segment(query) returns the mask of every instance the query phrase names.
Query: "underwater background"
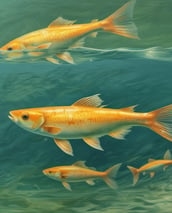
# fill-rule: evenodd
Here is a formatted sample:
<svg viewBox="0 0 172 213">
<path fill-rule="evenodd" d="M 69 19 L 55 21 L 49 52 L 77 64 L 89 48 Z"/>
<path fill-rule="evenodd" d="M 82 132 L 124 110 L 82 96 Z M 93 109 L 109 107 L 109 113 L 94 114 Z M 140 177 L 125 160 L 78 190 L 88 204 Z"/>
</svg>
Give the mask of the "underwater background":
<svg viewBox="0 0 172 213">
<path fill-rule="evenodd" d="M 90 147 L 81 140 L 71 140 L 74 152 L 74 157 L 69 156 L 62 152 L 55 144 L 52 139 L 25 131 L 17 126 L 8 119 L 8 111 L 17 109 L 46 106 L 61 106 L 70 105 L 77 100 L 83 97 L 93 95 L 98 93 L 103 100 L 105 105 L 110 108 L 121 108 L 138 104 L 136 111 L 141 112 L 151 111 L 172 103 L 171 93 L 172 89 L 172 56 L 171 39 L 172 29 L 171 24 L 172 12 L 171 14 L 172 4 L 171 0 L 137 0 L 134 11 L 134 21 L 138 28 L 140 40 L 133 40 L 105 32 L 100 32 L 96 38 L 87 38 L 85 46 L 90 48 L 73 50 L 73 55 L 81 62 L 74 65 L 68 64 L 55 65 L 48 62 L 26 63 L 9 63 L 4 61 L 0 63 L 0 186 L 0 213 L 53 213 L 57 212 L 64 213 L 83 213 L 87 212 L 94 213 L 102 212 L 111 213 L 170 213 L 172 208 L 172 166 L 165 171 L 160 171 L 151 179 L 149 175 L 141 176 L 136 186 L 132 186 L 133 178 L 131 172 L 127 169 L 127 165 L 139 167 L 146 163 L 149 158 L 162 159 L 166 149 L 172 150 L 172 143 L 148 129 L 140 127 L 133 127 L 131 132 L 127 135 L 125 140 L 117 140 L 108 136 L 100 138 L 104 152 L 96 150 Z M 13 0 L 9 1 L 1 0 L 0 5 L 1 20 L 0 25 L 0 46 L 17 37 L 28 32 L 45 27 L 59 16 L 67 19 L 76 20 L 80 23 L 87 23 L 94 19 L 102 19 L 109 15 L 128 1 L 121 0 L 87 0 L 70 0 L 66 1 L 56 0 Z M 50 179 L 42 173 L 43 169 L 54 166 L 71 164 L 79 160 L 84 160 L 88 166 L 94 167 L 99 171 L 103 171 L 115 164 L 123 163 L 116 177 L 118 189 L 113 191 L 102 181 L 97 180 L 94 186 L 88 185 L 84 182 L 78 183 L 71 183 L 72 192 L 67 191 L 59 182 Z"/>
</svg>

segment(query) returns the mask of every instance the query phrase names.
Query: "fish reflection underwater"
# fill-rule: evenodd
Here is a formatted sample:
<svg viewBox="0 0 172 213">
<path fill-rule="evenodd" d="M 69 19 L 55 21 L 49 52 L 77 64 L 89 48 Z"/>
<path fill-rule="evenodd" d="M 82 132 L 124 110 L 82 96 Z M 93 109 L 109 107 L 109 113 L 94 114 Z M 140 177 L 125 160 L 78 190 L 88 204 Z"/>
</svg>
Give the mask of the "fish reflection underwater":
<svg viewBox="0 0 172 213">
<path fill-rule="evenodd" d="M 129 132 L 132 126 L 141 126 L 149 128 L 168 140 L 172 142 L 172 130 L 171 126 L 172 120 L 172 105 L 169 105 L 151 112 L 142 113 L 134 112 L 135 106 L 125 107 L 127 108 L 116 109 L 104 108 L 104 105 L 102 105 L 102 100 L 97 93 L 96 95 L 91 96 L 83 98 L 77 101 L 70 106 L 61 106 L 47 107 L 24 109 L 15 110 L 8 112 L 10 113 L 9 118 L 19 126 L 33 133 L 42 135 L 54 138 L 55 143 L 61 150 L 70 155 L 73 155 L 73 151 L 68 139 L 77 139 L 82 138 L 86 143 L 94 148 L 99 150 L 103 150 L 100 144 L 99 137 L 106 135 L 108 135 L 117 139 L 124 139 L 125 135 Z"/>
<path fill-rule="evenodd" d="M 66 166 L 62 166 L 54 167 L 43 170 L 43 172 L 44 174 L 52 179 L 56 180 L 61 181 L 63 185 L 66 189 L 71 190 L 71 188 L 68 182 L 80 182 L 85 181 L 90 185 L 94 185 L 94 179 L 98 179 L 102 178 L 106 183 L 107 185 L 113 189 L 117 189 L 117 185 L 113 177 L 115 177 L 121 165 L 120 163 L 115 165 L 103 172 L 97 171 L 87 167 L 83 161 L 77 161 L 77 162 L 71 165 Z"/>
<path fill-rule="evenodd" d="M 132 173 L 133 175 L 133 184 L 134 186 L 137 182 L 139 178 L 139 174 L 141 173 L 145 174 L 146 173 L 150 173 L 150 177 L 153 177 L 155 174 L 155 172 L 161 170 L 163 167 L 164 171 L 168 166 L 172 164 L 171 155 L 170 151 L 168 149 L 164 155 L 164 159 L 162 160 L 149 159 L 148 161 L 149 161 L 148 163 L 144 165 L 139 168 L 138 169 L 133 167 L 129 166 L 128 167 Z"/>
<path fill-rule="evenodd" d="M 59 60 L 65 61 L 69 63 L 74 63 L 74 61 L 68 50 L 75 48 L 82 47 L 84 42 L 84 40 L 87 36 L 96 37 L 97 32 L 100 30 L 108 31 L 112 33 L 131 38 L 138 39 L 137 30 L 135 25 L 132 21 L 133 10 L 135 2 L 135 0 L 132 0 L 123 6 L 114 13 L 108 17 L 100 21 L 94 19 L 91 23 L 85 24 L 75 24 L 74 25 L 75 21 L 66 20 L 60 17 L 55 20 L 46 28 L 31 32 L 26 34 L 11 41 L 0 48 L 0 53 L 4 58 L 6 60 L 11 61 L 19 59 L 26 57 L 28 60 L 33 61 L 38 60 L 41 58 L 57 64 L 61 62 Z"/>
</svg>

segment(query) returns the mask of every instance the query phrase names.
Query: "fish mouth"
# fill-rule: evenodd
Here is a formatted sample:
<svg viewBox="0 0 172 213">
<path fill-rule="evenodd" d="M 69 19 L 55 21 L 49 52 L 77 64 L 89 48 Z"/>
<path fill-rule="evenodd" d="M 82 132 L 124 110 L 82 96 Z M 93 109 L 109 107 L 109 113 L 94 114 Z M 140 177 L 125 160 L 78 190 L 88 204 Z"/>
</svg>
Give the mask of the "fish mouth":
<svg viewBox="0 0 172 213">
<path fill-rule="evenodd" d="M 18 119 L 11 113 L 13 112 L 9 112 L 10 115 L 8 115 L 8 118 L 14 122 L 17 122 Z"/>
<path fill-rule="evenodd" d="M 42 170 L 42 172 L 44 175 L 48 175 L 47 174 L 46 170 Z"/>
</svg>

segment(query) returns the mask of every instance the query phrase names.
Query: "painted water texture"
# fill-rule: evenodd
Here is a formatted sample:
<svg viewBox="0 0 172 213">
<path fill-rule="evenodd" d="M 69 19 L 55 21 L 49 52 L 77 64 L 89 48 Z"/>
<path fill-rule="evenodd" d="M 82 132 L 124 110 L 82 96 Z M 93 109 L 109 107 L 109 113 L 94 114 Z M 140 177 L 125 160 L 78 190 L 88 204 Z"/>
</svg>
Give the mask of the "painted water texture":
<svg viewBox="0 0 172 213">
<path fill-rule="evenodd" d="M 171 0 L 137 0 L 134 10 L 134 21 L 138 29 L 139 39 L 131 39 L 103 31 L 99 32 L 96 38 L 87 37 L 83 48 L 73 49 L 70 54 L 75 58 L 76 64 L 63 63 L 59 64 L 54 64 L 47 61 L 38 61 L 34 63 L 26 62 L 9 62 L 1 58 L 0 63 L 0 180 L 0 213 L 97 213 L 103 212 L 110 213 L 171 213 L 172 205 L 172 165 L 165 170 L 161 169 L 151 179 L 149 174 L 140 175 L 138 182 L 133 186 L 133 177 L 127 166 L 129 165 L 138 168 L 147 163 L 149 159 L 163 159 L 164 153 L 168 150 L 172 151 L 172 143 L 154 132 L 147 128 L 136 126 L 126 135 L 124 140 L 120 140 L 107 136 L 100 137 L 100 141 L 104 151 L 97 150 L 89 146 L 81 139 L 72 139 L 71 144 L 74 151 L 74 156 L 67 155 L 58 148 L 51 138 L 31 133 L 19 127 L 8 118 L 9 111 L 18 109 L 49 106 L 68 106 L 81 98 L 97 94 L 104 100 L 103 104 L 107 107 L 117 109 L 137 105 L 135 112 L 147 112 L 152 111 L 172 103 L 171 93 L 172 89 L 172 57 L 171 36 L 172 32 L 171 23 L 172 13 L 171 15 L 172 4 Z M 55 19 L 60 16 L 66 19 L 75 20 L 79 23 L 88 23 L 92 20 L 105 18 L 127 2 L 123 0 L 87 0 L 69 0 L 65 1 L 57 0 L 13 0 L 9 1 L 1 0 L 0 5 L 1 20 L 0 25 L 0 47 L 11 40 L 24 34 L 47 26 Z M 115 164 L 122 163 L 115 179 L 119 187 L 114 190 L 107 186 L 103 179 L 96 180 L 94 186 L 89 185 L 85 182 L 74 182 L 70 184 L 73 191 L 66 190 L 60 182 L 50 179 L 43 174 L 42 170 L 51 167 L 72 164 L 77 161 L 85 161 L 88 167 L 93 167 L 100 171 L 104 171 Z"/>
</svg>

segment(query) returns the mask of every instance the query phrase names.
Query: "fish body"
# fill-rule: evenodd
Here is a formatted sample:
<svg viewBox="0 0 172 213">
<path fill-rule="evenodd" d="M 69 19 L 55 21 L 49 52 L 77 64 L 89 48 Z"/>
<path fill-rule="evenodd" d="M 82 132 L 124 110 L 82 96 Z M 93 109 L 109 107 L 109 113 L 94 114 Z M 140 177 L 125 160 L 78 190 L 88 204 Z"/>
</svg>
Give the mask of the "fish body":
<svg viewBox="0 0 172 213">
<path fill-rule="evenodd" d="M 33 111 L 37 114 L 41 114 L 43 118 L 43 123 L 40 127 L 35 129 L 34 127 L 29 130 L 39 134 L 40 134 L 55 138 L 57 137 L 60 139 L 76 139 L 93 136 L 98 137 L 108 134 L 114 130 L 120 128 L 124 126 L 132 126 L 141 123 L 141 118 L 145 119 L 146 115 L 145 114 L 137 113 L 126 112 L 121 110 L 116 109 L 98 108 L 94 107 L 74 106 L 66 106 L 62 107 L 48 107 L 25 109 L 31 115 Z M 10 114 L 14 117 L 15 112 L 11 111 Z M 17 112 L 23 114 L 23 110 Z M 33 123 L 36 123 L 37 121 L 33 119 Z M 20 125 L 23 127 L 21 122 Z"/>
<path fill-rule="evenodd" d="M 169 128 L 167 128 L 169 124 L 171 117 L 172 105 L 156 110 L 152 112 L 142 113 L 134 112 L 134 106 L 124 108 L 120 109 L 113 109 L 105 108 L 101 105 L 103 101 L 100 99 L 99 95 L 95 95 L 86 97 L 79 100 L 70 106 L 64 106 L 35 108 L 16 110 L 10 111 L 9 118 L 13 121 L 18 125 L 23 128 L 34 133 L 43 135 L 48 136 L 54 138 L 55 143 L 65 152 L 68 154 L 73 155 L 73 151 L 68 139 L 76 139 L 81 138 L 89 145 L 99 150 L 103 150 L 101 146 L 98 138 L 104 135 L 108 135 L 115 138 L 120 139 L 124 139 L 125 135 L 129 132 L 132 126 L 144 126 L 150 128 L 169 140 L 172 140 L 172 136 Z M 160 116 L 161 123 L 157 122 Z"/>
<path fill-rule="evenodd" d="M 3 54 L 7 55 L 8 60 L 12 60 L 14 59 L 23 57 L 24 55 L 23 51 L 27 54 L 34 57 L 44 57 L 45 59 L 54 63 L 59 63 L 58 58 L 62 60 L 66 61 L 70 63 L 74 63 L 73 59 L 69 52 L 66 52 L 70 49 L 80 47 L 83 45 L 84 38 L 88 36 L 95 37 L 99 30 L 103 30 L 107 31 L 127 37 L 132 38 L 138 38 L 137 33 L 137 29 L 135 25 L 132 21 L 132 17 L 135 0 L 131 0 L 118 10 L 114 13 L 108 17 L 100 21 L 94 19 L 91 23 L 83 24 L 75 24 L 74 25 L 75 21 L 66 20 L 60 17 L 54 20 L 48 27 L 28 33 L 13 40 L 9 42 L 0 48 Z"/>
<path fill-rule="evenodd" d="M 148 163 L 139 168 L 138 171 L 140 173 L 146 171 L 144 172 L 155 171 L 161 169 L 165 166 L 167 166 L 171 164 L 172 164 L 172 160 L 155 160 L 153 161 Z"/>
<path fill-rule="evenodd" d="M 65 188 L 66 188 L 69 190 L 71 190 L 71 188 L 69 184 L 69 182 L 81 182 L 86 181 L 88 184 L 93 185 L 94 185 L 94 179 L 103 179 L 111 188 L 115 189 L 117 186 L 115 180 L 113 180 L 113 178 L 116 174 L 119 169 L 121 164 L 117 164 L 107 170 L 103 172 L 98 171 L 88 168 L 83 161 L 77 161 L 77 162 L 71 165 L 63 166 L 59 166 L 50 168 L 43 170 L 43 172 L 44 174 L 52 179 L 56 180 L 61 181 Z"/>
<path fill-rule="evenodd" d="M 141 173 L 145 174 L 143 173 L 150 173 L 150 177 L 153 177 L 157 171 L 162 170 L 160 169 L 164 169 L 165 170 L 168 166 L 172 164 L 171 155 L 170 151 L 168 150 L 167 150 L 164 155 L 164 159 L 160 160 L 149 159 L 147 164 L 144 165 L 139 168 L 136 168 L 129 166 L 128 167 L 132 173 L 133 175 L 133 184 L 134 186 L 137 182 L 139 178 L 139 174 Z"/>
</svg>

